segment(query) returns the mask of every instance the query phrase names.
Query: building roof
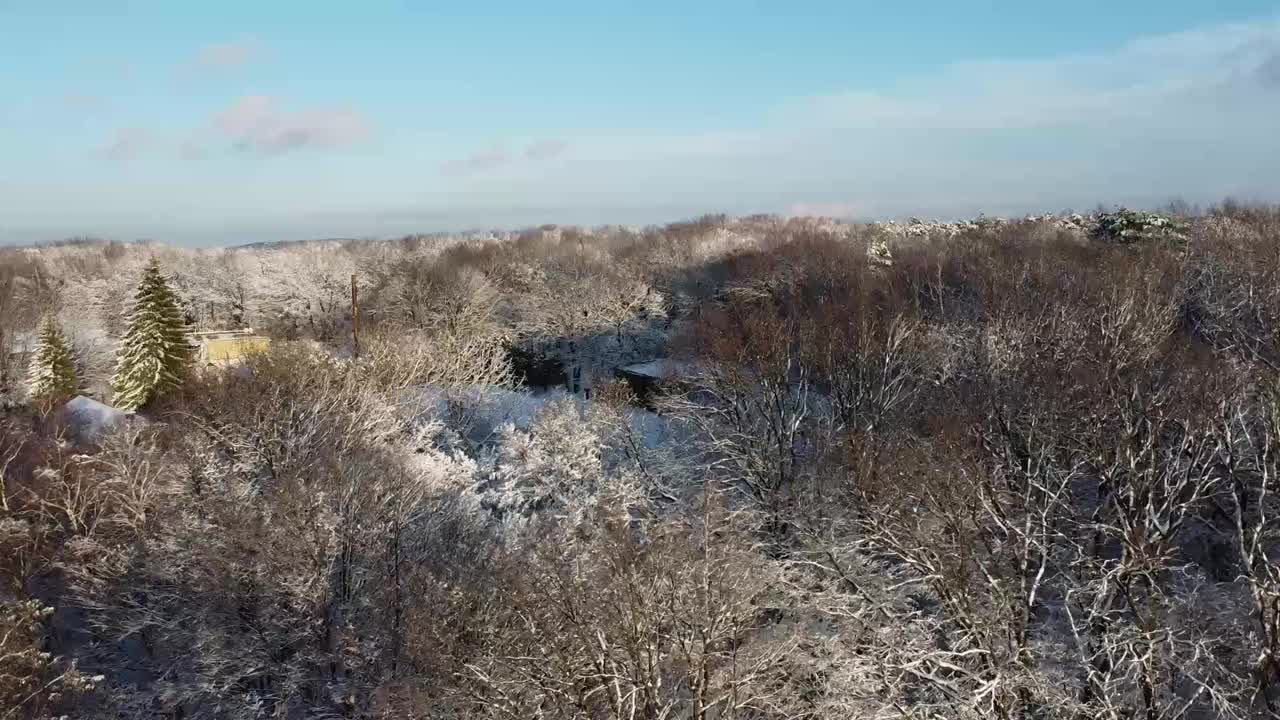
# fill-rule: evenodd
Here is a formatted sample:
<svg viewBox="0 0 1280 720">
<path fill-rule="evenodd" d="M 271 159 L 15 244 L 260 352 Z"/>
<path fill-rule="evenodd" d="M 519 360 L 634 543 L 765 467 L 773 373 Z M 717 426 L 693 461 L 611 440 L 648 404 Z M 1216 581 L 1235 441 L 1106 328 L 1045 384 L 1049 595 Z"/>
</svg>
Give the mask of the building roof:
<svg viewBox="0 0 1280 720">
<path fill-rule="evenodd" d="M 63 409 L 63 416 L 73 434 L 80 439 L 91 440 L 121 423 L 142 420 L 133 413 L 121 410 L 85 396 L 77 396 L 66 403 Z"/>
<path fill-rule="evenodd" d="M 651 379 L 657 381 L 667 381 L 679 378 L 686 378 L 698 375 L 699 367 L 696 363 L 668 358 L 659 358 L 653 360 L 620 367 L 619 371 L 625 374 Z"/>
</svg>

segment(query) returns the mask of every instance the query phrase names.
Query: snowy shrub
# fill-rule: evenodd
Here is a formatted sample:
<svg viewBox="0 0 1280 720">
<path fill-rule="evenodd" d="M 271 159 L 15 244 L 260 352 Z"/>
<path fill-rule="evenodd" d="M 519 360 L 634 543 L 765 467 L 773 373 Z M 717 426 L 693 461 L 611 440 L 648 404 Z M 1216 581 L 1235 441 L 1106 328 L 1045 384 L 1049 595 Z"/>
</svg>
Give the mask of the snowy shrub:
<svg viewBox="0 0 1280 720">
<path fill-rule="evenodd" d="M 414 429 L 411 441 L 412 453 L 408 459 L 408 465 L 426 489 L 432 492 L 459 490 L 472 491 L 480 475 L 478 463 L 465 452 L 464 443 L 454 432 L 438 419 L 431 419 Z"/>
<path fill-rule="evenodd" d="M 873 265 L 887 267 L 893 266 L 893 257 L 888 242 L 882 237 L 876 237 L 871 240 L 868 246 L 867 255 L 868 261 Z"/>
<path fill-rule="evenodd" d="M 500 511 L 525 516 L 541 511 L 556 513 L 574 512 L 599 490 L 603 471 L 600 439 L 595 430 L 583 422 L 574 403 L 566 400 L 550 405 L 542 411 L 528 432 L 509 424 L 502 428 L 500 443 L 494 468 L 490 500 Z"/>
<path fill-rule="evenodd" d="M 1184 238 L 1188 225 L 1183 221 L 1149 212 L 1123 209 L 1115 212 L 1101 213 L 1095 216 L 1091 234 L 1095 239 L 1125 244 L 1161 238 L 1176 239 Z"/>
<path fill-rule="evenodd" d="M 0 669 L 0 708 L 6 708 L 5 717 L 41 717 L 58 707 L 65 696 L 92 691 L 97 683 L 103 680 L 102 676 L 90 677 L 79 673 L 73 664 L 65 666 L 62 660 L 45 651 L 43 639 L 44 626 L 54 609 L 35 601 L 19 602 L 0 602 Z"/>
</svg>

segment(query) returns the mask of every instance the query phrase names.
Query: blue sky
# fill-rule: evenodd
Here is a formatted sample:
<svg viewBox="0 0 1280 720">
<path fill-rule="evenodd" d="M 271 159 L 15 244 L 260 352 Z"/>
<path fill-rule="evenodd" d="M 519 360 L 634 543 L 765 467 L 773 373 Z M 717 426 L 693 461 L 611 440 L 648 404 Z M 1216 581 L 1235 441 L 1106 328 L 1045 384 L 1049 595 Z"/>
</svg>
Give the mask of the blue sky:
<svg viewBox="0 0 1280 720">
<path fill-rule="evenodd" d="M 0 2 L 0 244 L 88 235 L 206 245 L 327 236 L 379 236 L 447 229 L 560 223 L 656 223 L 709 212 L 821 214 L 869 218 L 915 214 L 940 217 L 1089 208 L 1099 203 L 1211 202 L 1226 197 L 1280 201 L 1280 3 L 1250 1 L 901 2 L 499 3 L 363 2 Z"/>
</svg>

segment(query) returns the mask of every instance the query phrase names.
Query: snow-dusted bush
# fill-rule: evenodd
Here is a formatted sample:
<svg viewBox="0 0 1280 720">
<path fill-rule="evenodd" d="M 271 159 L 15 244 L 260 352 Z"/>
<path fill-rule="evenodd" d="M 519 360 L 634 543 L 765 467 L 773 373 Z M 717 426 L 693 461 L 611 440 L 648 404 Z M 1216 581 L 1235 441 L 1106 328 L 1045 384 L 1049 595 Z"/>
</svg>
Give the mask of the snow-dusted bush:
<svg viewBox="0 0 1280 720">
<path fill-rule="evenodd" d="M 1120 243 L 1132 243 L 1146 240 L 1163 239 L 1184 239 L 1188 227 L 1186 223 L 1180 220 L 1150 212 L 1122 209 L 1117 211 L 1100 213 L 1094 217 L 1091 234 L 1096 239 Z"/>
<path fill-rule="evenodd" d="M 570 514 L 581 511 L 601 488 L 603 477 L 600 437 L 593 428 L 583 422 L 576 405 L 569 401 L 561 401 L 545 407 L 527 432 L 509 424 L 502 428 L 490 486 L 485 495 L 500 513 L 526 517 L 536 512 Z"/>
<path fill-rule="evenodd" d="M 981 215 L 971 220 L 951 221 L 929 221 L 914 217 L 904 222 L 888 221 L 872 223 L 871 228 L 882 236 L 898 240 L 913 238 L 954 238 L 963 234 L 990 234 L 1017 225 L 1044 227 L 1071 233 L 1087 233 L 1095 224 L 1094 218 L 1076 214 L 1041 214 L 1015 218 Z"/>
<path fill-rule="evenodd" d="M 10 602 L 0 600 L 0 682 L 0 706 L 12 717 L 45 717 L 63 707 L 76 695 L 93 691 L 104 678 L 100 676 L 88 676 L 78 671 L 74 665 L 46 651 L 45 626 L 54 609 L 35 601 Z"/>
</svg>

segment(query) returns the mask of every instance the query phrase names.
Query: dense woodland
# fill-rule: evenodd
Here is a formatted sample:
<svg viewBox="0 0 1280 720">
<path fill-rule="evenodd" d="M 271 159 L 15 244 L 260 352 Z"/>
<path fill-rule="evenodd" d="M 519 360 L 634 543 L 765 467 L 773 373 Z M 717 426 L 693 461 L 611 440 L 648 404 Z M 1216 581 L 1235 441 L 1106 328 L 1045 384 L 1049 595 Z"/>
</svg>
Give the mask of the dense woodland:
<svg viewBox="0 0 1280 720">
<path fill-rule="evenodd" d="M 0 464 L 0 718 L 421 718 L 675 720 L 890 718 L 1153 720 L 1280 717 L 1280 207 L 1227 205 L 1174 220 L 1129 214 L 907 226 L 717 216 L 660 228 L 544 228 L 518 233 L 198 250 L 86 240 L 4 251 L 0 259 Z M 138 321 L 134 293 L 153 260 L 193 328 L 250 327 L 273 338 L 270 348 L 226 369 L 187 363 L 163 392 L 139 400 L 138 419 L 86 438 L 69 427 L 60 403 L 80 392 L 110 403 L 122 341 Z M 671 371 L 640 385 L 617 369 L 662 357 Z M 360 286 L 359 344 L 352 343 L 351 275 Z M 49 351 L 45 327 L 59 330 L 67 352 Z M 28 391 L 27 377 L 48 381 L 49 397 Z"/>
</svg>

